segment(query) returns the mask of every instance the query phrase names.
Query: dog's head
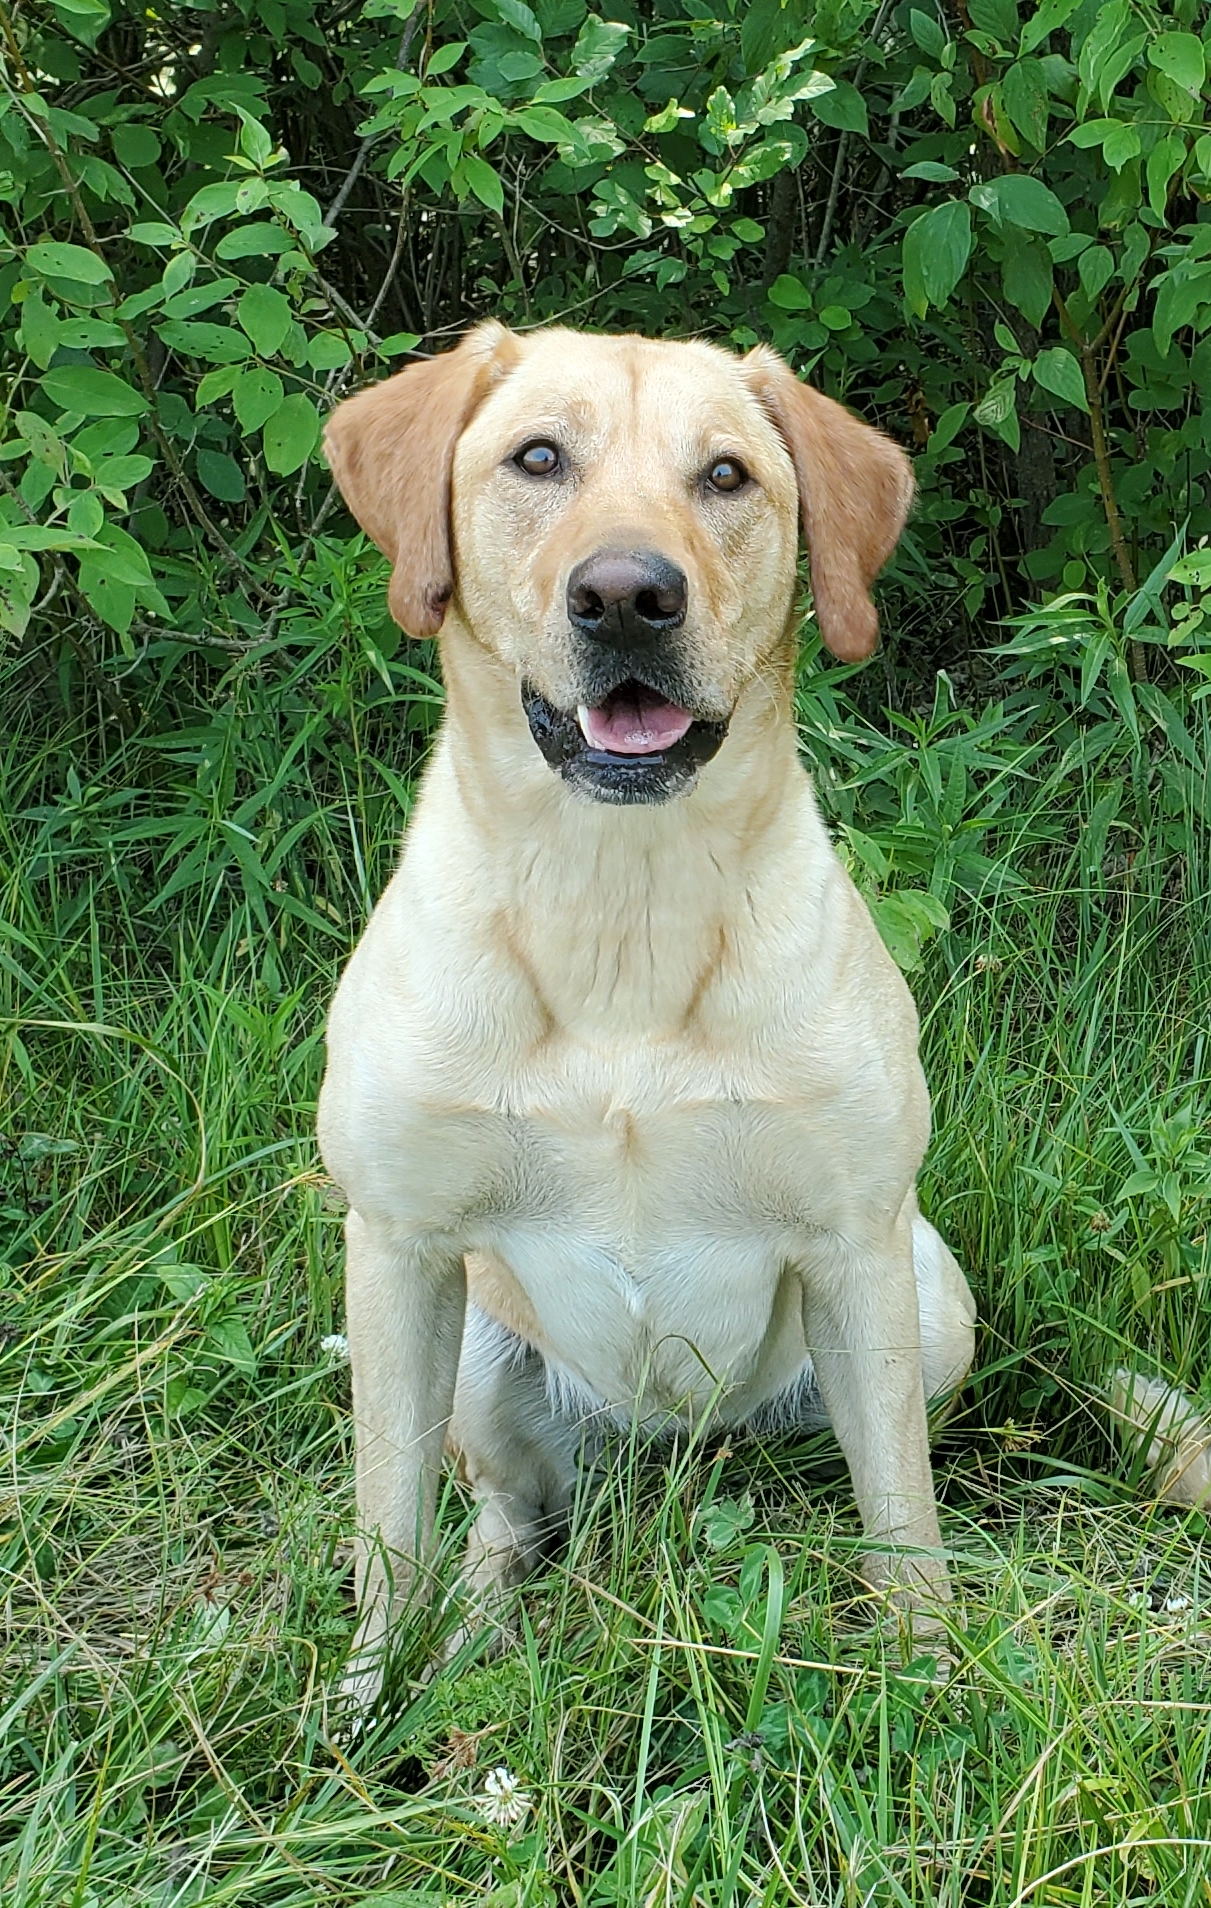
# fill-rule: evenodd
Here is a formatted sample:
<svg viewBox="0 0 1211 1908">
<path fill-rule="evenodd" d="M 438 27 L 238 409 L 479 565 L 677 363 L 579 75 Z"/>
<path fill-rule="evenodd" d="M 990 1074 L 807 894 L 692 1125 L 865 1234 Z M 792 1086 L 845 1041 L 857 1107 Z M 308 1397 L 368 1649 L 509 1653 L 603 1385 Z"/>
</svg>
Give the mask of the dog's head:
<svg viewBox="0 0 1211 1908">
<path fill-rule="evenodd" d="M 417 637 L 436 634 L 448 610 L 512 672 L 536 743 L 549 763 L 579 792 L 610 802 L 658 801 L 685 790 L 721 744 L 742 691 L 786 653 L 794 602 L 799 517 L 807 537 L 816 612 L 825 643 L 846 661 L 867 656 L 878 638 L 870 587 L 900 534 L 913 493 L 909 461 L 889 440 L 796 378 L 773 352 L 760 347 L 740 359 L 712 346 L 549 330 L 522 337 L 488 322 L 448 353 L 410 368 L 338 406 L 328 426 L 326 449 L 342 493 L 361 525 L 391 560 L 390 608 L 403 629 Z"/>
</svg>

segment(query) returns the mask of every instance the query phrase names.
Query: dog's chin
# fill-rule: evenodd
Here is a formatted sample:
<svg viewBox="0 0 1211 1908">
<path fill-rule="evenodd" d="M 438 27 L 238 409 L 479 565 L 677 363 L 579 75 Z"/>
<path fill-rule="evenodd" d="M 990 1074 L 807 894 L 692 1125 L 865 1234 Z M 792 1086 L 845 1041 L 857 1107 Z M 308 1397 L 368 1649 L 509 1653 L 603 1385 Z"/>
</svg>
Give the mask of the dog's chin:
<svg viewBox="0 0 1211 1908">
<path fill-rule="evenodd" d="M 533 737 L 544 758 L 572 792 L 584 798 L 613 805 L 660 804 L 691 791 L 701 769 L 719 751 L 728 731 L 728 719 L 701 718 L 634 679 L 616 687 L 598 707 L 562 711 L 529 684 L 522 684 L 522 703 Z"/>
</svg>

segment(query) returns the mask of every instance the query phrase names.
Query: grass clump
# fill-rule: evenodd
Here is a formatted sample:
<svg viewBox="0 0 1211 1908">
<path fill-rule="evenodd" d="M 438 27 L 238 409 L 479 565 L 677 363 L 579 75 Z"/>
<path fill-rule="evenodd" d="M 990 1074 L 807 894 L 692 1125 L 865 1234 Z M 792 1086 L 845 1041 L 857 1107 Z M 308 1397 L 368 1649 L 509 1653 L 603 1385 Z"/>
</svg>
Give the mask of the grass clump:
<svg viewBox="0 0 1211 1908">
<path fill-rule="evenodd" d="M 1204 1520 L 1153 1506 L 1137 1459 L 1113 1449 L 1100 1399 L 1115 1364 L 1163 1372 L 1199 1391 L 1209 1370 L 1208 705 L 1164 690 L 1185 743 L 1139 691 L 1135 729 L 1096 686 L 1081 700 L 1081 630 L 1041 658 L 1028 626 L 962 703 L 944 680 L 875 720 L 845 669 L 806 669 L 799 712 L 828 818 L 919 998 L 936 1125 L 921 1196 L 971 1273 L 983 1322 L 977 1372 L 940 1436 L 936 1470 L 959 1583 L 949 1681 L 880 1630 L 858 1592 L 856 1515 L 829 1445 L 706 1439 L 652 1461 L 626 1441 L 585 1479 L 570 1548 L 520 1599 L 517 1647 L 490 1661 L 470 1646 L 435 1676 L 425 1672 L 457 1617 L 436 1599 L 403 1626 L 386 1714 L 365 1737 L 341 1738 L 332 1703 L 351 1629 L 352 1462 L 340 1290 L 340 1207 L 319 1169 L 311 1133 L 326 999 L 389 863 L 433 717 L 435 686 L 422 668 L 390 664 L 389 693 L 359 639 L 366 577 L 351 566 L 316 582 L 312 621 L 218 678 L 175 676 L 173 706 L 129 737 L 14 671 L 0 778 L 0 1418 L 4 1623 L 0 1659 L 0 1901 L 18 1908 L 300 1908 L 303 1903 L 609 1905 L 1206 1903 L 1211 1803 Z M 439 1581 L 453 1579 L 467 1509 L 450 1484 Z"/>
</svg>

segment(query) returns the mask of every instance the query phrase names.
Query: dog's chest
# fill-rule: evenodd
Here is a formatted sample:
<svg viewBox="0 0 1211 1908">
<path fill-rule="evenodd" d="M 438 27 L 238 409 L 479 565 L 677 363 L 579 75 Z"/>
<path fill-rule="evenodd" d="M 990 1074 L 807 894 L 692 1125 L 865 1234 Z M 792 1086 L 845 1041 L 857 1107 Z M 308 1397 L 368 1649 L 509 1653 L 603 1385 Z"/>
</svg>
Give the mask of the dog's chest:
<svg viewBox="0 0 1211 1908">
<path fill-rule="evenodd" d="M 675 1410 L 687 1400 L 703 1405 L 719 1392 L 750 1407 L 792 1382 L 804 1359 L 799 1278 L 793 1262 L 812 1229 L 811 1208 L 830 1204 L 825 1169 L 815 1190 L 803 1183 L 802 1161 L 811 1144 L 802 1110 L 705 1095 L 653 1106 L 637 1088 L 604 1101 L 568 1096 L 508 1116 L 510 1165 L 498 1200 L 474 1228 L 474 1249 L 485 1256 L 479 1278 L 472 1264 L 472 1293 L 476 1301 L 536 1343 L 556 1375 L 615 1411 L 627 1411 L 641 1396 L 650 1410 Z"/>
</svg>

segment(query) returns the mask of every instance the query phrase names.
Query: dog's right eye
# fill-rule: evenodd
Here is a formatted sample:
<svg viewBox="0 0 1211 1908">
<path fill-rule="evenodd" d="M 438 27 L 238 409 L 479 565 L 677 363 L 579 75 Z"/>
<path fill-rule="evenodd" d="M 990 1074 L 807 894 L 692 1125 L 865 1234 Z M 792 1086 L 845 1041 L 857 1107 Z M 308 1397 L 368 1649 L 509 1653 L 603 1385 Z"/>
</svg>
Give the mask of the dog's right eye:
<svg viewBox="0 0 1211 1908">
<path fill-rule="evenodd" d="M 557 473 L 560 467 L 560 452 L 556 446 L 546 441 L 539 441 L 526 446 L 517 453 L 513 461 L 528 476 L 539 478 L 548 477 Z"/>
</svg>

